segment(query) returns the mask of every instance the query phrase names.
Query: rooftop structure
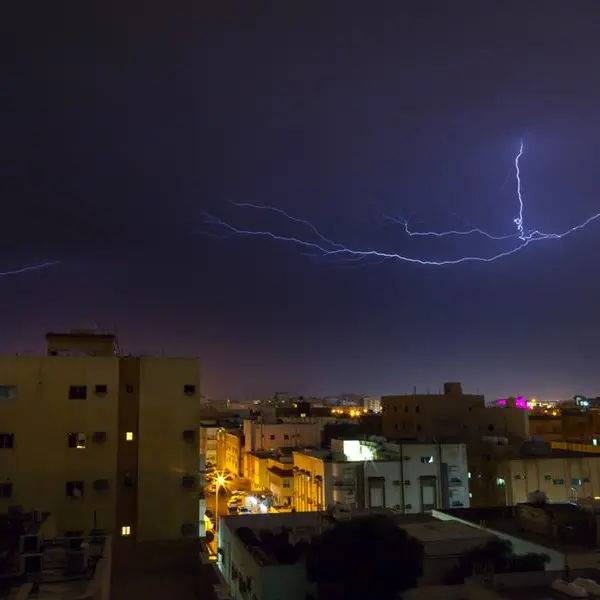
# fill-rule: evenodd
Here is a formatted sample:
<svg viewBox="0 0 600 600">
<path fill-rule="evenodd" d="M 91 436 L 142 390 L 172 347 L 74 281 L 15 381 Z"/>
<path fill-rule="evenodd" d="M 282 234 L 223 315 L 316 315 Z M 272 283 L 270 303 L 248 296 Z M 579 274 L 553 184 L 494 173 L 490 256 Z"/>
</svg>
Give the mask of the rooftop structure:
<svg viewBox="0 0 600 600">
<path fill-rule="evenodd" d="M 37 510 L 29 514 L 12 510 L 9 515 L 3 515 L 0 520 L 0 597 L 16 597 L 20 600 L 36 599 L 47 600 L 74 600 L 80 598 L 107 598 L 110 590 L 111 568 L 111 538 L 103 535 L 74 535 L 67 537 L 56 537 L 54 516 Z"/>
</svg>

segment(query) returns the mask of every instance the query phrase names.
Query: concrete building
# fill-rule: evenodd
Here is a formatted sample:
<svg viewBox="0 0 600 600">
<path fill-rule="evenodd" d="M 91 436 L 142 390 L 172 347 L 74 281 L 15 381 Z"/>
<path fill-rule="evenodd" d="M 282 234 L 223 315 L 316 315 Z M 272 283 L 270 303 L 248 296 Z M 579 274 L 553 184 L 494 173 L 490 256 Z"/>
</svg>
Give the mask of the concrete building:
<svg viewBox="0 0 600 600">
<path fill-rule="evenodd" d="M 220 428 L 217 434 L 217 468 L 222 471 L 226 471 L 236 477 L 240 477 L 242 473 L 243 459 L 243 448 L 241 436 L 241 432 L 237 429 L 233 430 L 227 430 Z"/>
<path fill-rule="evenodd" d="M 290 544 L 311 540 L 330 525 L 321 512 L 296 513 L 229 516 L 221 519 L 219 531 L 220 569 L 227 586 L 228 596 L 233 600 L 252 598 L 259 600 L 305 600 L 308 594 L 316 595 L 313 585 L 307 581 L 304 563 L 301 559 L 290 564 L 282 564 L 278 559 L 261 541 L 260 532 L 266 530 L 276 533 L 288 527 Z M 456 563 L 457 556 L 492 539 L 494 535 L 463 524 L 450 524 L 425 515 L 403 515 L 393 511 L 380 510 L 376 511 L 353 511 L 345 514 L 344 518 L 352 518 L 372 513 L 386 514 L 411 536 L 420 541 L 424 548 L 424 571 L 418 586 L 425 592 L 431 586 L 439 586 Z M 252 531 L 252 539 L 241 539 L 237 532 L 241 529 Z M 431 598 L 431 594 L 424 594 L 422 598 Z M 447 594 L 438 597 L 448 598 Z M 357 539 L 357 548 L 361 545 Z"/>
<path fill-rule="evenodd" d="M 321 443 L 321 436 L 324 423 L 323 419 L 299 418 L 277 419 L 274 414 L 264 415 L 257 419 L 246 419 L 243 424 L 244 438 L 244 452 L 266 451 L 273 452 L 281 448 L 293 448 L 318 447 Z"/>
<path fill-rule="evenodd" d="M 332 450 L 293 451 L 294 489 L 294 506 L 297 511 L 323 511 L 329 504 L 339 504 L 355 508 L 393 508 L 406 513 L 421 513 L 437 507 L 469 506 L 468 477 L 466 448 L 464 444 L 423 444 L 415 443 L 397 444 L 352 440 L 332 440 Z"/>
<path fill-rule="evenodd" d="M 202 419 L 200 423 L 199 432 L 199 453 L 205 457 L 206 463 L 216 466 L 217 464 L 217 434 L 220 427 L 218 420 Z"/>
<path fill-rule="evenodd" d="M 538 491 L 544 492 L 551 502 L 576 502 L 583 498 L 600 497 L 600 455 L 596 453 L 573 452 L 568 450 L 552 450 L 545 456 L 522 456 L 498 463 L 498 484 L 505 493 L 505 505 L 512 505 L 522 502 L 527 502 L 529 494 Z"/>
<path fill-rule="evenodd" d="M 200 516 L 204 509 L 199 470 L 198 426 L 198 401 L 200 382 L 200 364 L 197 358 L 133 357 L 120 354 L 115 336 L 77 330 L 68 334 L 48 334 L 46 356 L 0 356 L 0 470 L 3 480 L 0 486 L 0 508 L 15 505 L 31 508 L 42 505 L 55 515 L 59 532 L 101 529 L 107 532 L 142 539 L 175 539 L 185 535 L 198 535 Z"/>
<path fill-rule="evenodd" d="M 390 439 L 399 439 L 416 438 L 441 440 L 448 439 L 473 439 L 483 436 L 501 436 L 511 440 L 525 440 L 530 438 L 528 411 L 513 406 L 493 407 L 486 407 L 483 395 L 464 394 L 460 383 L 444 383 L 443 394 L 419 394 L 391 396 L 382 396 L 382 409 L 383 435 Z"/>
<path fill-rule="evenodd" d="M 294 482 L 293 459 L 292 455 L 282 455 L 275 457 L 267 458 L 268 486 L 273 498 L 273 504 L 277 507 L 286 507 L 292 505 L 294 490 Z"/>
<path fill-rule="evenodd" d="M 441 520 L 454 520 L 510 542 L 515 554 L 522 555 L 530 553 L 545 554 L 550 558 L 545 568 L 550 571 L 558 571 L 564 569 L 565 565 L 572 569 L 596 568 L 598 564 L 598 543 L 600 539 L 600 513 L 569 503 L 562 504 L 558 503 L 540 504 L 523 503 L 515 506 L 500 507 L 434 510 L 432 515 Z"/>
</svg>

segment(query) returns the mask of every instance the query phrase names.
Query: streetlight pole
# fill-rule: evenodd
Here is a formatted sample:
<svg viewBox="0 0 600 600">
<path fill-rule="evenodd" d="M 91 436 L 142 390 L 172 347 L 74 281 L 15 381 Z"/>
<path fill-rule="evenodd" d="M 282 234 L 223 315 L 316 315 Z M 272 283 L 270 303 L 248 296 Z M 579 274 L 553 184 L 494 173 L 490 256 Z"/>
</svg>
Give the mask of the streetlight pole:
<svg viewBox="0 0 600 600">
<path fill-rule="evenodd" d="M 215 517 L 216 515 L 215 524 L 215 535 L 218 547 L 218 537 L 219 515 L 219 493 L 220 487 L 224 485 L 226 480 L 224 476 L 218 475 L 216 479 L 215 502 Z"/>
</svg>

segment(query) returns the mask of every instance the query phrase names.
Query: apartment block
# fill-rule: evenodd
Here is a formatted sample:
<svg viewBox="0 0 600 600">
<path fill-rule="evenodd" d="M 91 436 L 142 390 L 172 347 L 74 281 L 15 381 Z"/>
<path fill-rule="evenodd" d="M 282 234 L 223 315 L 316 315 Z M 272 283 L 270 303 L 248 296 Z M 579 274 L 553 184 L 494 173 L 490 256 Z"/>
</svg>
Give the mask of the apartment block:
<svg viewBox="0 0 600 600">
<path fill-rule="evenodd" d="M 217 433 L 217 468 L 222 471 L 226 471 L 231 474 L 237 477 L 241 476 L 242 460 L 243 456 L 242 451 L 243 447 L 241 437 L 241 433 L 237 430 L 230 430 L 220 429 Z"/>
<path fill-rule="evenodd" d="M 293 452 L 294 492 L 294 508 L 298 511 L 320 511 L 335 503 L 353 508 L 393 508 L 404 513 L 421 513 L 440 507 L 469 507 L 468 476 L 466 446 L 462 444 L 421 444 L 417 443 L 393 444 L 382 441 L 332 440 L 332 450 L 306 450 Z"/>
<path fill-rule="evenodd" d="M 143 540 L 173 539 L 197 535 L 204 502 L 199 478 L 198 413 L 200 366 L 197 358 L 133 357 L 120 354 L 115 336 L 86 331 L 77 331 L 65 334 L 48 334 L 46 356 L 0 356 L 0 471 L 4 477 L 0 487 L 0 511 L 16 504 L 29 509 L 40 506 L 56 515 L 58 532 L 99 530 Z"/>
</svg>

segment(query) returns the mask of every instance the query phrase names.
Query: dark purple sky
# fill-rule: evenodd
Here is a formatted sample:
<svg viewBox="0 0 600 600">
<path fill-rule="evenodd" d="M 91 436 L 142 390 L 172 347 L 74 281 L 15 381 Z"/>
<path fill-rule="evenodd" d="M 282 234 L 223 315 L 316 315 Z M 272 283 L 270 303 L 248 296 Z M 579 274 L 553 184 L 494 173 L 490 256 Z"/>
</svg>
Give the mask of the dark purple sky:
<svg viewBox="0 0 600 600">
<path fill-rule="evenodd" d="M 206 394 L 325 393 L 348 391 L 380 394 L 439 387 L 444 380 L 461 380 L 468 391 L 479 389 L 490 398 L 517 393 L 552 399 L 599 392 L 600 221 L 566 240 L 541 242 L 496 263 L 427 268 L 398 262 L 352 269 L 307 259 L 298 247 L 263 239 L 193 235 L 204 229 L 203 212 L 217 214 L 238 226 L 268 226 L 279 233 L 299 232 L 281 219 L 232 208 L 228 200 L 274 205 L 315 222 L 325 233 L 352 246 L 380 248 L 431 257 L 491 252 L 498 247 L 480 239 L 409 239 L 381 216 L 418 210 L 419 227 L 457 227 L 449 212 L 496 232 L 509 233 L 517 209 L 512 164 L 521 138 L 527 147 L 521 165 L 528 223 L 541 230 L 561 231 L 600 211 L 600 47 L 598 43 L 599 1 L 414 1 L 217 2 L 211 11 L 192 1 L 143 2 L 143 10 L 123 7 L 120 13 L 92 14 L 92 2 L 71 3 L 63 13 L 60 2 L 17 3 L 0 11 L 2 53 L 15 59 L 4 72 L 0 97 L 2 229 L 0 271 L 47 259 L 64 261 L 52 269 L 0 279 L 1 351 L 40 350 L 44 332 L 95 323 L 116 330 L 126 350 L 203 356 Z"/>
</svg>

